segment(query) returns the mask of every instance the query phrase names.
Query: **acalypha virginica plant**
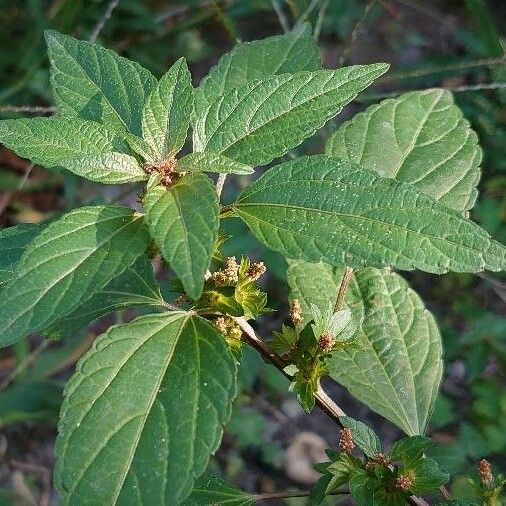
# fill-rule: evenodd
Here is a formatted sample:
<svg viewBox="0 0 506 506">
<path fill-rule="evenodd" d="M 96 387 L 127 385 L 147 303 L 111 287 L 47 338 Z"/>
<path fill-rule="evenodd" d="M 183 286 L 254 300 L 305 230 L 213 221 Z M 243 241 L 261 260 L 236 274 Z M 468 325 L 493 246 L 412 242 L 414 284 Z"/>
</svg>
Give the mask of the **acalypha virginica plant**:
<svg viewBox="0 0 506 506">
<path fill-rule="evenodd" d="M 442 349 L 439 328 L 419 297 L 395 270 L 421 270 L 430 273 L 496 271 L 506 268 L 506 249 L 467 217 L 477 197 L 481 157 L 477 137 L 447 91 L 440 89 L 411 92 L 370 107 L 339 126 L 326 141 L 325 154 L 303 155 L 295 150 L 389 69 L 385 63 L 324 69 L 308 25 L 290 33 L 235 46 L 195 88 L 183 57 L 158 80 L 147 70 L 105 48 L 51 31 L 46 33 L 56 114 L 51 117 L 0 121 L 0 143 L 47 169 L 64 170 L 101 184 L 143 183 L 137 210 L 117 205 L 85 205 L 36 225 L 22 224 L 0 231 L 0 344 L 6 347 L 34 332 L 62 340 L 103 315 L 129 307 L 141 307 L 143 316 L 107 329 L 80 361 L 65 390 L 56 446 L 55 485 L 63 505 L 252 504 L 256 498 L 204 472 L 218 446 L 236 394 L 237 371 L 243 346 L 252 346 L 291 379 L 291 388 L 306 411 L 319 404 L 341 430 L 309 498 L 315 504 L 344 489 L 360 505 L 426 504 L 419 495 L 436 492 L 449 478 L 430 455 L 431 439 L 423 435 L 432 411 L 442 375 Z M 291 316 L 268 342 L 256 334 L 250 323 L 269 309 L 258 280 L 265 272 L 264 263 L 221 255 L 223 220 L 241 219 L 262 244 L 287 258 Z M 371 428 L 345 415 L 320 386 L 321 377 L 328 375 L 371 408 L 407 433 L 387 452 Z M 230 203 L 219 202 L 226 174 L 237 174 L 250 183 Z M 163 297 L 150 260 L 159 254 L 172 274 L 171 295 Z M 483 494 L 497 494 L 498 479 L 483 480 Z"/>
</svg>

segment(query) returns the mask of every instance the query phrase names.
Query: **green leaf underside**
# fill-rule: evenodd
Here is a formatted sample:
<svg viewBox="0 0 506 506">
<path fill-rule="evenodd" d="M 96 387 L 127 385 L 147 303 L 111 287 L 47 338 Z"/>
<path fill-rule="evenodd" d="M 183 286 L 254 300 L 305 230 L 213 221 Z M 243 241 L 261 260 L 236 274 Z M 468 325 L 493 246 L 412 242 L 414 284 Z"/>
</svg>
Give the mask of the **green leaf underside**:
<svg viewBox="0 0 506 506">
<path fill-rule="evenodd" d="M 251 81 L 264 78 L 269 76 L 302 71 L 313 71 L 321 69 L 321 65 L 318 48 L 311 33 L 311 28 L 309 24 L 305 24 L 298 30 L 256 41 L 242 43 L 235 46 L 231 52 L 223 56 L 217 64 L 202 81 L 196 92 L 196 110 L 198 115 L 216 98 L 223 95 L 232 89 Z"/>
<path fill-rule="evenodd" d="M 194 486 L 191 494 L 183 504 L 185 506 L 206 506 L 211 505 L 244 506 L 249 506 L 255 502 L 255 497 L 234 486 L 217 476 L 208 474 L 205 474 L 197 479 Z"/>
<path fill-rule="evenodd" d="M 189 126 L 192 109 L 193 90 L 189 71 L 184 58 L 180 58 L 160 80 L 158 84 L 148 97 L 142 113 L 142 128 L 143 138 L 156 154 L 158 160 L 164 160 L 173 156 L 183 147 Z"/>
<path fill-rule="evenodd" d="M 168 189 L 162 186 L 149 186 L 144 201 L 147 221 L 151 235 L 160 249 L 163 257 L 170 265 L 180 279 L 186 292 L 191 298 L 196 299 L 201 295 L 204 283 L 204 276 L 210 265 L 215 242 L 217 238 L 219 223 L 219 210 L 216 192 L 211 180 L 203 174 L 189 174 L 184 176 L 174 185 Z"/>
<path fill-rule="evenodd" d="M 120 274 L 141 255 L 147 247 L 148 233 L 141 217 L 135 215 L 132 210 L 118 206 L 90 206 L 76 209 L 66 214 L 46 227 L 28 246 L 17 266 L 12 280 L 3 289 L 0 304 L 0 327 L 2 331 L 0 346 L 8 346 L 28 334 L 46 328 L 59 318 L 64 317 L 99 291 L 112 279 Z"/>
<path fill-rule="evenodd" d="M 416 185 L 423 192 L 457 211 L 468 211 L 473 205 L 477 196 L 476 186 L 479 180 L 482 155 L 477 136 L 454 102 L 450 92 L 439 88 L 407 93 L 395 99 L 388 99 L 367 109 L 343 124 L 327 142 L 326 152 L 375 171 L 381 175 Z"/>
<path fill-rule="evenodd" d="M 62 497 L 62 504 L 83 504 L 91 498 L 98 504 L 178 504 L 189 495 L 195 478 L 204 472 L 210 456 L 218 447 L 222 434 L 222 426 L 230 416 L 231 404 L 236 392 L 236 365 L 223 338 L 213 326 L 204 319 L 184 313 L 168 313 L 163 315 L 149 315 L 141 317 L 128 324 L 115 326 L 98 338 L 90 352 L 80 361 L 76 373 L 66 387 L 56 446 L 57 461 L 55 473 L 56 486 Z"/>
<path fill-rule="evenodd" d="M 243 164 L 221 155 L 214 153 L 209 153 L 201 152 L 199 153 L 192 153 L 181 158 L 177 161 L 176 170 L 179 172 L 198 172 L 233 173 L 243 175 L 251 174 L 253 172 L 253 168 L 249 165 Z"/>
<path fill-rule="evenodd" d="M 352 311 L 355 321 L 360 324 L 355 347 L 335 351 L 327 362 L 331 377 L 350 390 L 353 395 L 372 409 L 397 425 L 410 436 L 423 433 L 432 411 L 441 379 L 442 369 L 442 347 L 440 334 L 433 317 L 425 308 L 420 298 L 399 275 L 385 270 L 366 268 L 355 272 L 347 293 L 346 302 Z M 327 306 L 329 300 L 335 300 L 342 277 L 342 270 L 323 264 L 313 264 L 291 260 L 287 275 L 292 297 L 300 300 L 305 319 L 310 317 L 310 302 L 322 308 Z"/>
<path fill-rule="evenodd" d="M 15 266 L 20 259 L 27 246 L 42 230 L 44 225 L 25 223 L 0 230 L 0 286 L 11 278 L 15 270 Z"/>
<path fill-rule="evenodd" d="M 268 163 L 274 159 L 283 155 L 312 135 L 357 95 L 388 69 L 386 64 L 369 65 L 348 67 L 336 70 L 326 70 L 279 75 L 251 82 L 234 89 L 218 97 L 202 111 L 195 122 L 194 131 L 194 152 L 204 151 L 219 153 L 243 163 L 254 166 Z"/>
<path fill-rule="evenodd" d="M 136 135 L 141 135 L 141 121 L 142 107 L 147 96 L 156 87 L 157 82 L 150 72 L 138 64 L 120 56 L 108 49 L 85 41 L 80 41 L 53 31 L 46 31 L 45 33 L 51 67 L 51 81 L 54 97 L 59 113 L 65 116 L 76 116 L 88 120 L 98 121 L 119 132 L 128 131 Z"/>
<path fill-rule="evenodd" d="M 48 329 L 44 333 L 51 337 L 66 338 L 74 335 L 94 321 L 110 313 L 134 307 L 161 307 L 163 300 L 156 282 L 150 260 L 145 256 L 141 256 L 121 274 L 101 290 L 94 294 L 92 298 L 83 304 L 75 311 L 63 318 L 58 320 Z"/>
<path fill-rule="evenodd" d="M 379 176 L 375 173 L 328 155 L 315 155 L 279 165 L 269 170 L 243 192 L 234 206 L 236 214 L 244 220 L 262 243 L 288 257 L 313 262 L 324 261 L 333 265 L 347 265 L 357 268 L 365 265 L 378 267 L 391 266 L 406 270 L 417 269 L 440 274 L 449 270 L 460 272 L 476 272 L 484 269 L 499 270 L 506 268 L 506 248 L 490 238 L 487 232 L 474 223 L 422 193 L 412 185 Z"/>
<path fill-rule="evenodd" d="M 20 155 L 48 168 L 63 167 L 79 176 L 89 179 L 93 181 L 112 184 L 139 181 L 148 177 L 135 158 L 121 151 L 120 142 L 116 135 L 97 123 L 73 118 L 52 117 L 48 118 L 16 119 L 0 121 L 0 142 Z"/>
</svg>

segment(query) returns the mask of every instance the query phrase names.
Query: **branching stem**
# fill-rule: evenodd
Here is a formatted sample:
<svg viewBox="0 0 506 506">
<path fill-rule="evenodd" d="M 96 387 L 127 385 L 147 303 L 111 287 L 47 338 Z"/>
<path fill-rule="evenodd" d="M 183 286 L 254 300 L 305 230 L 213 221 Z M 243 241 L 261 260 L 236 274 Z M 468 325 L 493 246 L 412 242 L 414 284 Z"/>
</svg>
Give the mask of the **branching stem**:
<svg viewBox="0 0 506 506">
<path fill-rule="evenodd" d="M 270 349 L 266 343 L 258 336 L 248 322 L 243 317 L 234 317 L 234 319 L 244 332 L 244 339 L 248 344 L 259 352 L 265 361 L 273 365 L 286 377 L 291 381 L 292 377 L 284 370 L 288 363 L 284 359 Z M 344 411 L 336 404 L 320 386 L 315 395 L 315 401 L 322 411 L 334 421 L 338 425 L 343 428 L 342 423 L 338 417 L 345 416 Z"/>
</svg>

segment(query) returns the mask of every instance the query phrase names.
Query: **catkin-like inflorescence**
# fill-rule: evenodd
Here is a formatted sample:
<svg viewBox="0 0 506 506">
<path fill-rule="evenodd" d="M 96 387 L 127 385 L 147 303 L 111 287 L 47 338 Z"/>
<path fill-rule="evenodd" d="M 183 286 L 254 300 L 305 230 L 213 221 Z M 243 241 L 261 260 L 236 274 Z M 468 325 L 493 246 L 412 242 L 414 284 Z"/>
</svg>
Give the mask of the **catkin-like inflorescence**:
<svg viewBox="0 0 506 506">
<path fill-rule="evenodd" d="M 381 452 L 376 455 L 368 460 L 366 464 L 366 469 L 368 470 L 372 470 L 377 465 L 382 465 L 386 467 L 390 465 L 391 464 L 391 460 L 382 453 Z"/>
<path fill-rule="evenodd" d="M 341 450 L 347 453 L 351 453 L 355 446 L 353 439 L 352 430 L 349 428 L 345 428 L 341 430 L 340 435 L 339 443 L 338 445 Z"/>
<path fill-rule="evenodd" d="M 293 299 L 290 304 L 290 317 L 293 324 L 295 326 L 299 325 L 299 324 L 303 323 L 303 317 L 302 317 L 300 301 L 297 299 Z"/>
<path fill-rule="evenodd" d="M 318 341 L 318 346 L 322 351 L 327 353 L 331 351 L 336 343 L 336 337 L 332 334 L 330 332 L 326 331 L 320 337 Z"/>
<path fill-rule="evenodd" d="M 411 475 L 409 473 L 405 473 L 399 475 L 396 480 L 396 486 L 402 490 L 409 491 L 413 484 L 413 479 Z"/>
<path fill-rule="evenodd" d="M 218 286 L 229 286 L 237 284 L 238 280 L 238 276 L 239 266 L 237 262 L 235 257 L 228 257 L 226 263 L 226 267 L 213 273 L 213 279 Z"/>
<path fill-rule="evenodd" d="M 215 319 L 213 323 L 222 334 L 228 339 L 236 340 L 240 340 L 242 336 L 242 331 L 238 324 L 236 323 L 234 319 L 228 316 L 220 316 Z"/>
<path fill-rule="evenodd" d="M 251 265 L 247 271 L 247 275 L 251 280 L 255 281 L 257 280 L 266 272 L 266 268 L 263 262 L 256 262 L 252 264 Z"/>
<path fill-rule="evenodd" d="M 160 183 L 164 186 L 169 187 L 173 185 L 180 177 L 179 173 L 175 172 L 176 162 L 175 156 L 168 159 L 154 163 L 149 163 L 144 166 L 145 173 L 151 174 L 157 172 L 160 176 Z"/>
<path fill-rule="evenodd" d="M 490 463 L 485 459 L 483 459 L 479 461 L 478 469 L 481 480 L 484 485 L 488 485 L 492 483 L 493 479 L 493 477 Z"/>
</svg>

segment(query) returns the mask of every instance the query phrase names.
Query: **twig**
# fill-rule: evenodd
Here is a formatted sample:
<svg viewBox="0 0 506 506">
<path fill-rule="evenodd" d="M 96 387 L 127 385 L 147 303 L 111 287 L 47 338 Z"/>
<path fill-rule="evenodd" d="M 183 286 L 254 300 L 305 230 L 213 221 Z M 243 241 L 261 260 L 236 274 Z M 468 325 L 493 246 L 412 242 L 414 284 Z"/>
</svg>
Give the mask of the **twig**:
<svg viewBox="0 0 506 506">
<path fill-rule="evenodd" d="M 99 35 L 107 22 L 110 18 L 113 12 L 117 6 L 120 0 L 110 0 L 110 1 L 103 15 L 99 20 L 95 26 L 89 37 L 89 42 L 96 42 Z"/>
<path fill-rule="evenodd" d="M 353 268 L 346 266 L 343 275 L 334 308 L 334 312 L 338 312 L 343 308 L 345 300 L 347 290 L 350 282 L 353 275 Z"/>
<path fill-rule="evenodd" d="M 297 20 L 294 26 L 294 28 L 298 28 L 299 27 L 305 22 L 307 18 L 320 2 L 322 0 L 312 0 L 311 2 L 306 9 L 300 16 Z"/>
<path fill-rule="evenodd" d="M 277 0 L 271 0 L 271 4 L 278 18 L 280 24 L 282 28 L 285 33 L 291 30 L 289 26 L 288 21 L 284 13 Z"/>
<path fill-rule="evenodd" d="M 27 368 L 30 364 L 34 362 L 37 357 L 46 349 L 50 342 L 49 340 L 44 340 L 16 367 L 12 370 L 0 384 L 0 391 L 4 390 L 13 380 Z"/>
<path fill-rule="evenodd" d="M 379 82 L 412 78 L 425 76 L 429 76 L 433 74 L 442 73 L 449 71 L 463 70 L 480 67 L 500 65 L 506 65 L 506 57 L 497 58 L 487 58 L 451 64 L 434 66 L 405 72 L 400 71 L 398 72 L 393 72 L 381 77 L 378 81 Z"/>
<path fill-rule="evenodd" d="M 243 331 L 245 341 L 260 353 L 264 360 L 273 365 L 287 378 L 291 381 L 292 377 L 284 370 L 287 365 L 284 359 L 271 350 L 263 340 L 258 337 L 254 330 L 244 318 L 240 317 L 233 318 Z M 338 425 L 343 429 L 343 424 L 338 417 L 345 416 L 344 411 L 332 400 L 320 386 L 315 395 L 315 401 L 322 411 L 334 421 Z"/>
<path fill-rule="evenodd" d="M 483 272 L 477 273 L 477 277 L 478 276 L 491 285 L 492 290 L 495 292 L 502 301 L 506 302 L 506 283 L 498 280 L 487 274 Z"/>
<path fill-rule="evenodd" d="M 216 190 L 218 197 L 218 199 L 220 199 L 224 185 L 227 175 L 228 174 L 220 174 L 218 177 L 216 185 Z"/>
<path fill-rule="evenodd" d="M 432 11 L 432 10 L 424 5 L 421 5 L 411 0 L 395 0 L 398 4 L 404 5 L 425 15 L 443 26 L 451 25 L 445 19 L 443 15 L 439 12 Z"/>
<path fill-rule="evenodd" d="M 21 181 L 18 188 L 20 190 L 22 190 L 28 179 L 34 167 L 34 163 L 32 162 L 31 162 L 27 164 L 27 166 L 25 172 Z"/>
<path fill-rule="evenodd" d="M 50 502 L 51 484 L 51 473 L 49 469 L 45 467 L 34 464 L 26 463 L 15 460 L 11 460 L 10 463 L 11 466 L 18 469 L 24 473 L 35 474 L 39 475 L 43 486 L 43 490 L 42 491 L 38 502 L 39 506 L 48 506 Z"/>
<path fill-rule="evenodd" d="M 341 54 L 338 64 L 339 68 L 343 65 L 349 53 L 361 30 L 363 25 L 368 17 L 370 11 L 375 3 L 375 0 L 369 0 L 364 9 L 362 17 L 358 20 L 354 27 L 350 37 L 346 43 Z"/>
<path fill-rule="evenodd" d="M 315 22 L 314 35 L 314 39 L 317 43 L 318 42 L 322 28 L 323 22 L 330 0 L 325 0 L 320 6 L 320 7 L 316 23 Z"/>
<path fill-rule="evenodd" d="M 0 112 L 12 112 L 16 113 L 18 112 L 23 113 L 23 112 L 36 114 L 40 114 L 55 113 L 57 109 L 53 106 L 36 106 L 28 105 L 24 106 L 6 105 L 2 105 L 0 108 Z"/>
<path fill-rule="evenodd" d="M 497 82 L 493 83 L 488 83 L 472 85 L 439 87 L 454 93 L 472 92 L 489 90 L 506 89 L 506 82 Z M 381 100 L 388 98 L 394 98 L 404 93 L 411 91 L 416 91 L 418 90 L 398 90 L 388 93 L 367 95 L 356 98 L 357 101 L 362 102 L 367 102 Z"/>
</svg>

